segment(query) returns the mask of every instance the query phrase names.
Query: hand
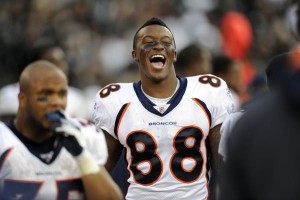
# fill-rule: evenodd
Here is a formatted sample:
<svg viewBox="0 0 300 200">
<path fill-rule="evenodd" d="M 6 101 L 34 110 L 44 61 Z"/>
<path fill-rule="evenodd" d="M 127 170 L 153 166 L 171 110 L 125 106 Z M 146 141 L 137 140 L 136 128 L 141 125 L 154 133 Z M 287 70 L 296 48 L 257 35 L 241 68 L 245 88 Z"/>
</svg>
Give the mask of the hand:
<svg viewBox="0 0 300 200">
<path fill-rule="evenodd" d="M 80 128 L 75 125 L 71 121 L 67 120 L 63 112 L 59 111 L 56 112 L 47 114 L 47 118 L 52 122 L 51 129 L 52 129 L 54 133 L 58 134 L 59 137 L 62 144 L 74 157 L 74 158 L 77 162 L 80 169 L 82 175 L 87 175 L 97 173 L 100 171 L 100 168 L 93 158 L 89 151 L 85 149 L 86 145 L 85 140 L 84 141 L 81 131 L 80 133 Z"/>
<path fill-rule="evenodd" d="M 62 144 L 73 156 L 77 156 L 82 153 L 83 149 L 86 145 L 79 128 L 74 124 L 68 120 L 66 118 L 63 112 L 59 111 L 56 111 L 58 112 L 48 114 L 47 117 L 52 123 L 51 127 L 54 133 L 58 134 L 59 137 Z"/>
<path fill-rule="evenodd" d="M 54 128 L 54 132 L 57 134 L 59 134 L 60 140 L 62 144 L 73 156 L 77 156 L 81 154 L 85 145 L 80 132 L 79 128 L 76 127 L 66 120 L 63 120 L 60 126 L 56 126 L 58 127 Z"/>
</svg>

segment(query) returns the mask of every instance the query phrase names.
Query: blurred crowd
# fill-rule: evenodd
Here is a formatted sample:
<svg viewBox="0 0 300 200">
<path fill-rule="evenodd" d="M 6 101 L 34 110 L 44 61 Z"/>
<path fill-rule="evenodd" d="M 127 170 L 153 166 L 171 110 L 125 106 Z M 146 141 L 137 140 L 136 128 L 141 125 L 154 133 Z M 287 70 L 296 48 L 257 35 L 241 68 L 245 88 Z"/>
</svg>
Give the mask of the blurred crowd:
<svg viewBox="0 0 300 200">
<path fill-rule="evenodd" d="M 83 102 L 92 109 L 92 103 L 97 90 L 111 82 L 128 82 L 137 81 L 137 75 L 138 69 L 131 59 L 132 41 L 136 29 L 141 23 L 154 16 L 164 20 L 173 32 L 176 42 L 177 52 L 179 52 L 192 44 L 200 47 L 208 60 L 221 55 L 239 63 L 241 70 L 240 89 L 236 89 L 241 102 L 247 101 L 252 95 L 263 87 L 264 79 L 262 75 L 269 59 L 275 55 L 288 51 L 295 42 L 295 29 L 296 17 L 295 13 L 296 7 L 291 0 L 174 0 L 153 0 L 149 1 L 127 0 L 0 0 L 0 89 L 6 85 L 17 82 L 20 73 L 27 64 L 32 61 L 32 53 L 37 44 L 49 39 L 63 50 L 62 54 L 68 66 L 67 71 L 70 85 L 81 90 L 84 98 Z M 213 74 L 213 69 L 208 72 Z"/>
</svg>

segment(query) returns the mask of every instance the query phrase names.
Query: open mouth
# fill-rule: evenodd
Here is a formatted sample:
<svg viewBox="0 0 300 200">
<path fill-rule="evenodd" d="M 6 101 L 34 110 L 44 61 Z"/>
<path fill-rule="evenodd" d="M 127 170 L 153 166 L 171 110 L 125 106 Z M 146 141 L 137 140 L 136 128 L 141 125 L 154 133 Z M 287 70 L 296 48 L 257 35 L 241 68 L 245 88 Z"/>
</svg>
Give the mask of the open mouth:
<svg viewBox="0 0 300 200">
<path fill-rule="evenodd" d="M 150 58 L 150 62 L 155 69 L 162 69 L 166 61 L 166 59 L 164 55 L 158 54 L 154 54 L 156 55 L 152 55 Z"/>
</svg>

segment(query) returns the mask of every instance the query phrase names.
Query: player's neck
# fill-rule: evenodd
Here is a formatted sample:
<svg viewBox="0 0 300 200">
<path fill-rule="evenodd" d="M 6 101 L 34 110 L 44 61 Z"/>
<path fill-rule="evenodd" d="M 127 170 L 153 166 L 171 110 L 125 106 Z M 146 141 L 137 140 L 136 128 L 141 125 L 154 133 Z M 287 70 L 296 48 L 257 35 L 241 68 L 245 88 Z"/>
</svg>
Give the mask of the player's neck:
<svg viewBox="0 0 300 200">
<path fill-rule="evenodd" d="M 167 80 L 160 82 L 156 82 L 158 83 L 152 82 L 142 81 L 142 85 L 141 86 L 143 91 L 148 95 L 155 98 L 167 98 L 173 95 L 178 83 L 178 80 L 176 76 L 173 79 Z"/>
<path fill-rule="evenodd" d="M 30 123 L 25 120 L 24 119 L 17 116 L 13 123 L 14 123 L 15 126 L 18 132 L 19 132 L 26 138 L 35 142 L 42 142 L 49 138 L 52 134 L 50 131 L 48 131 L 36 128 L 37 126 Z"/>
</svg>

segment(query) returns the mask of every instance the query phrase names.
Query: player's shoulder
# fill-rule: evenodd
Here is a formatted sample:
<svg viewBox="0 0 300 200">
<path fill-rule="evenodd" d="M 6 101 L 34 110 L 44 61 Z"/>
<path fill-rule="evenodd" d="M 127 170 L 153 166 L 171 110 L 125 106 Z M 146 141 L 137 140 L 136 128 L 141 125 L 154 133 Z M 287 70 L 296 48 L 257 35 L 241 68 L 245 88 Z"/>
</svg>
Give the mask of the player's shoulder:
<svg viewBox="0 0 300 200">
<path fill-rule="evenodd" d="M 212 74 L 202 74 L 204 75 L 199 75 L 195 76 L 187 77 L 187 80 L 190 86 L 193 87 L 210 88 L 227 88 L 227 85 L 225 81 L 221 78 Z"/>
<path fill-rule="evenodd" d="M 239 111 L 233 112 L 228 115 L 225 119 L 222 125 L 223 127 L 228 126 L 232 126 L 232 124 L 234 124 L 245 114 L 245 110 L 241 110 Z"/>
<path fill-rule="evenodd" d="M 113 83 L 106 86 L 99 91 L 96 95 L 95 99 L 94 110 L 98 110 L 95 108 L 100 108 L 101 112 L 105 112 L 104 109 L 106 109 L 108 113 L 109 112 L 117 111 L 126 103 L 134 101 L 137 99 L 133 83 Z"/>
<path fill-rule="evenodd" d="M 92 134 L 99 133 L 99 131 L 97 131 L 95 124 L 92 122 L 83 118 L 73 117 L 68 119 L 84 133 L 82 134 Z"/>
<path fill-rule="evenodd" d="M 16 143 L 17 143 L 17 139 L 13 132 L 10 129 L 6 124 L 0 121 L 0 153 L 1 153 L 7 149 L 13 146 L 15 142 Z"/>
<path fill-rule="evenodd" d="M 228 117 L 228 120 L 235 120 L 239 118 L 246 113 L 246 111 L 242 109 L 243 110 L 241 110 L 234 112 L 230 113 Z"/>
<path fill-rule="evenodd" d="M 122 95 L 127 94 L 127 95 L 129 94 L 133 92 L 134 92 L 133 83 L 111 83 L 100 89 L 97 93 L 97 97 L 102 100 L 109 100 L 124 96 Z"/>
<path fill-rule="evenodd" d="M 5 134 L 9 133 L 7 132 L 11 132 L 11 131 L 4 122 L 0 121 L 0 138 L 1 136 L 5 136 Z"/>
<path fill-rule="evenodd" d="M 210 74 L 206 74 L 202 75 L 194 76 L 186 78 L 188 82 L 187 87 L 187 91 L 186 96 L 197 98 L 209 105 L 216 105 L 220 106 L 222 105 L 227 107 L 228 108 L 228 112 L 231 112 L 232 108 L 233 108 L 232 101 L 231 93 L 225 81 L 222 79 L 214 75 Z"/>
</svg>

